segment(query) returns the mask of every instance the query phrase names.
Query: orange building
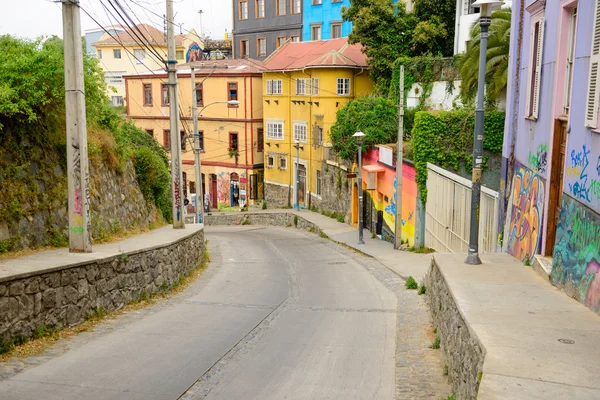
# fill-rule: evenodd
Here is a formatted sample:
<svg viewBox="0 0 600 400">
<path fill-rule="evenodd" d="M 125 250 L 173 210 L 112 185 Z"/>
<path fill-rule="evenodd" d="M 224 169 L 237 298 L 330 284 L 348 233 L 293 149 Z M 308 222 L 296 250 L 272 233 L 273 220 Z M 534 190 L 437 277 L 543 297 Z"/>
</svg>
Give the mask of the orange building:
<svg viewBox="0 0 600 400">
<path fill-rule="evenodd" d="M 262 62 L 248 59 L 236 60 L 214 60 L 178 65 L 178 86 L 182 137 L 193 134 L 192 107 L 191 65 L 195 67 L 196 77 L 197 108 L 199 112 L 199 131 L 201 139 L 201 160 L 203 180 L 203 193 L 208 194 L 209 206 L 215 208 L 236 207 L 245 197 L 247 205 L 263 198 L 264 155 L 263 149 Z M 167 74 L 162 71 L 126 76 L 127 114 L 139 128 L 144 129 L 169 151 L 170 147 L 169 102 L 167 87 Z M 184 178 L 184 194 L 195 193 L 194 153 L 189 141 L 182 140 L 182 154 Z M 227 104 L 237 100 L 239 105 Z"/>
</svg>

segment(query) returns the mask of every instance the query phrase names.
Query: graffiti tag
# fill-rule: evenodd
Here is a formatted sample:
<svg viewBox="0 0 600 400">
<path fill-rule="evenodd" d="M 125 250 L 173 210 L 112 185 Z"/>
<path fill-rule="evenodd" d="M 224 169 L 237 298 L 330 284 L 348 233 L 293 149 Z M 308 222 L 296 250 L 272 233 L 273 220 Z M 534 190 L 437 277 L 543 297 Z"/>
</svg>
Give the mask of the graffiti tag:
<svg viewBox="0 0 600 400">
<path fill-rule="evenodd" d="M 580 168 L 579 176 L 577 177 L 578 181 L 569 184 L 569 190 L 576 198 L 591 202 L 591 196 L 590 187 L 588 183 L 588 176 L 587 169 L 589 165 L 589 160 L 588 156 L 590 152 L 584 144 L 581 151 L 577 152 L 574 149 L 571 153 L 571 163 L 573 168 Z"/>
<path fill-rule="evenodd" d="M 542 173 L 543 175 L 546 171 L 547 165 L 547 144 L 541 144 L 535 153 L 530 152 L 528 159 L 531 166 L 534 172 Z"/>
</svg>

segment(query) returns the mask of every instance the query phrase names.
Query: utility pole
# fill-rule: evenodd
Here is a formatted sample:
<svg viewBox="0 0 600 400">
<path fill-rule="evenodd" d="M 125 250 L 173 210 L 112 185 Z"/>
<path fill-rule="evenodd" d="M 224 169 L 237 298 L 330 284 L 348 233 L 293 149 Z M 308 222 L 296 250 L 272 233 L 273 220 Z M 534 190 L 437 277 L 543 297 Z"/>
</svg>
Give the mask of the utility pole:
<svg viewBox="0 0 600 400">
<path fill-rule="evenodd" d="M 196 221 L 199 224 L 203 223 L 203 208 L 204 204 L 202 186 L 201 163 L 201 154 L 200 137 L 198 127 L 198 120 L 197 97 L 195 77 L 195 68 L 191 66 L 192 101 L 192 112 L 194 135 L 195 174 L 196 194 L 196 212 L 197 216 Z"/>
<path fill-rule="evenodd" d="M 84 78 L 79 0 L 62 0 L 64 49 L 65 92 L 67 148 L 68 202 L 69 234 L 69 248 L 71 252 L 92 252 L 89 176 Z"/>
<path fill-rule="evenodd" d="M 168 81 L 168 91 L 170 111 L 170 132 L 171 154 L 171 165 L 173 212 L 173 228 L 178 229 L 185 228 L 183 216 L 183 190 L 181 164 L 181 137 L 179 131 L 179 123 L 177 81 L 176 59 L 174 27 L 173 20 L 173 0 L 166 0 L 166 14 L 168 57 L 167 63 Z"/>
<path fill-rule="evenodd" d="M 396 199 L 395 234 L 394 249 L 399 249 L 402 243 L 402 199 L 403 149 L 403 134 L 404 130 L 403 126 L 404 118 L 404 66 L 401 64 L 400 69 L 399 98 L 399 119 L 397 145 L 396 172 Z"/>
<path fill-rule="evenodd" d="M 299 154 L 300 146 L 299 142 L 296 142 L 294 147 L 296 148 L 296 166 L 295 170 L 296 174 L 295 179 L 295 204 L 297 211 L 300 211 L 299 202 Z"/>
</svg>

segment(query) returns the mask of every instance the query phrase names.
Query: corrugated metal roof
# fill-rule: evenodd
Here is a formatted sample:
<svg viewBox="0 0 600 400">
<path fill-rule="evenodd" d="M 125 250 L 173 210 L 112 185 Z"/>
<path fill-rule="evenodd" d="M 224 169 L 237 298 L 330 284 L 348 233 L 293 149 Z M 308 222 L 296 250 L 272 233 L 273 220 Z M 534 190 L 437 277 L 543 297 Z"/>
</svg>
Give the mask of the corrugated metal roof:
<svg viewBox="0 0 600 400">
<path fill-rule="evenodd" d="M 292 42 L 288 41 L 265 60 L 265 68 L 268 70 L 278 71 L 285 70 L 295 70 L 307 68 L 325 68 L 329 67 L 368 68 L 367 57 L 362 51 L 362 45 L 358 44 L 348 44 L 347 38 L 329 40 L 301 42 Z"/>
</svg>

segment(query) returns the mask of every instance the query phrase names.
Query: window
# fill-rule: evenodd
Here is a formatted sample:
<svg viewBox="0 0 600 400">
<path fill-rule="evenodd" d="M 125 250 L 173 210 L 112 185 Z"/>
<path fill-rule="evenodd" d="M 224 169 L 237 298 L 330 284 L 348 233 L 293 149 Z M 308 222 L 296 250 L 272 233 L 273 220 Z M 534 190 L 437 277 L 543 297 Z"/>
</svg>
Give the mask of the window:
<svg viewBox="0 0 600 400">
<path fill-rule="evenodd" d="M 296 94 L 299 95 L 303 95 L 307 94 L 306 85 L 307 87 L 307 79 L 297 79 L 296 82 Z"/>
<path fill-rule="evenodd" d="M 592 41 L 592 47 L 590 59 L 590 68 L 588 89 L 586 106 L 585 121 L 585 127 L 597 128 L 598 114 L 599 98 L 600 90 L 598 90 L 598 77 L 600 66 L 600 5 L 597 0 L 595 3 L 596 7 L 594 8 L 595 12 Z"/>
<path fill-rule="evenodd" d="M 121 50 L 119 49 L 113 49 L 113 57 L 116 59 L 121 59 Z"/>
<path fill-rule="evenodd" d="M 121 106 L 124 104 L 123 97 L 124 96 L 111 96 L 111 106 Z"/>
<path fill-rule="evenodd" d="M 322 4 L 322 0 L 312 0 L 312 5 L 320 5 Z"/>
<path fill-rule="evenodd" d="M 301 1 L 303 0 L 291 0 L 291 8 L 292 6 L 291 13 L 294 14 L 299 14 L 301 11 Z"/>
<path fill-rule="evenodd" d="M 144 106 L 152 106 L 153 104 L 152 91 L 152 84 L 143 84 L 143 86 Z"/>
<path fill-rule="evenodd" d="M 266 38 L 258 38 L 257 41 L 257 50 L 258 50 L 257 54 L 259 57 L 266 56 Z"/>
<path fill-rule="evenodd" d="M 126 72 L 105 72 L 105 81 L 107 85 L 116 84 L 123 84 L 124 82 L 123 76 Z"/>
<path fill-rule="evenodd" d="M 184 58 L 184 51 L 182 50 L 176 50 L 176 59 L 179 60 L 183 60 Z"/>
<path fill-rule="evenodd" d="M 292 42 L 297 43 L 295 42 L 300 42 L 300 37 L 296 35 L 292 35 L 294 36 L 291 36 Z"/>
<path fill-rule="evenodd" d="M 350 79 L 348 78 L 338 78 L 337 81 L 337 95 L 349 95 L 350 93 Z"/>
<path fill-rule="evenodd" d="M 198 107 L 202 107 L 203 105 L 203 84 L 201 83 L 196 83 L 196 102 Z"/>
<path fill-rule="evenodd" d="M 249 57 L 249 50 L 250 52 L 249 45 L 249 41 L 247 40 L 241 40 L 240 43 L 240 56 L 241 58 L 245 58 Z"/>
<path fill-rule="evenodd" d="M 276 8 L 276 15 L 279 16 L 286 15 L 286 6 L 287 0 L 275 0 L 277 1 Z"/>
<path fill-rule="evenodd" d="M 267 158 L 267 167 L 269 168 L 273 168 L 274 166 L 274 156 L 270 155 L 268 155 Z"/>
<path fill-rule="evenodd" d="M 281 95 L 282 93 L 282 80 L 267 80 L 266 85 L 267 83 L 266 94 L 273 95 Z"/>
<path fill-rule="evenodd" d="M 572 81 L 573 71 L 576 30 L 577 12 L 577 6 L 571 10 L 569 21 L 568 41 L 567 56 L 565 68 L 565 89 L 563 103 L 564 114 L 568 116 L 570 109 L 570 101 L 572 85 Z"/>
<path fill-rule="evenodd" d="M 240 20 L 244 20 L 248 19 L 248 4 L 247 0 L 240 0 L 239 5 L 239 18 Z"/>
<path fill-rule="evenodd" d="M 533 17 L 532 20 L 530 40 L 529 80 L 527 98 L 527 118 L 538 119 L 538 111 L 540 91 L 541 81 L 542 57 L 544 30 L 544 24 L 545 20 L 542 16 L 537 18 Z"/>
<path fill-rule="evenodd" d="M 239 147 L 238 146 L 238 133 L 229 132 L 229 149 L 236 151 L 238 151 Z"/>
<path fill-rule="evenodd" d="M 262 128 L 258 128 L 257 131 L 257 152 L 264 152 L 264 129 Z"/>
<path fill-rule="evenodd" d="M 279 160 L 279 169 L 284 170 L 288 169 L 287 168 L 287 158 L 283 157 L 280 157 Z"/>
<path fill-rule="evenodd" d="M 171 144 L 170 137 L 170 130 L 164 130 L 163 133 L 163 144 L 167 152 L 171 151 L 170 150 L 170 142 Z"/>
<path fill-rule="evenodd" d="M 342 36 L 342 24 L 340 23 L 332 23 L 331 28 L 331 37 L 332 39 L 341 38 Z"/>
<path fill-rule="evenodd" d="M 187 197 L 187 174 L 186 172 L 182 172 L 183 191 L 185 197 L 186 195 Z"/>
<path fill-rule="evenodd" d="M 228 83 L 228 101 L 238 101 L 238 84 L 236 83 Z M 238 106 L 228 105 L 228 107 L 236 107 Z"/>
<path fill-rule="evenodd" d="M 316 126 L 315 124 L 314 129 L 315 127 L 313 134 L 313 141 L 314 145 L 319 146 L 323 144 L 323 131 L 322 127 Z"/>
<path fill-rule="evenodd" d="M 307 141 L 307 123 L 303 121 L 295 121 L 293 124 L 294 138 L 294 142 L 299 142 L 306 143 Z"/>
<path fill-rule="evenodd" d="M 321 25 L 313 25 L 311 31 L 311 40 L 321 40 L 322 34 L 321 36 L 322 30 L 322 29 Z"/>
<path fill-rule="evenodd" d="M 286 37 L 284 36 L 280 36 L 282 37 L 277 37 L 276 42 L 276 48 L 278 48 L 284 44 L 286 40 Z"/>
<path fill-rule="evenodd" d="M 321 194 L 321 189 L 322 179 L 321 172 L 320 170 L 316 170 L 316 194 L 320 196 Z"/>
<path fill-rule="evenodd" d="M 184 151 L 185 151 L 187 147 L 186 144 L 186 136 L 185 131 L 180 131 L 180 142 L 181 150 Z"/>
<path fill-rule="evenodd" d="M 165 84 L 161 84 L 161 105 L 164 106 L 168 106 L 169 104 L 169 97 L 168 86 Z"/>
<path fill-rule="evenodd" d="M 99 50 L 97 51 L 98 55 L 98 59 L 102 59 L 102 50 Z"/>
<path fill-rule="evenodd" d="M 148 134 L 152 137 L 154 137 L 154 130 L 152 129 L 147 129 L 145 130 L 147 134 Z"/>
<path fill-rule="evenodd" d="M 256 18 L 264 18 L 265 16 L 265 0 L 256 0 Z"/>
<path fill-rule="evenodd" d="M 143 49 L 134 49 L 134 58 L 136 58 L 136 63 L 138 64 L 142 64 L 144 59 L 145 59 L 145 50 Z"/>
<path fill-rule="evenodd" d="M 199 130 L 198 135 L 195 139 L 195 146 L 200 149 L 201 152 L 204 152 L 205 148 L 204 147 L 204 135 L 203 131 L 200 131 Z"/>
<path fill-rule="evenodd" d="M 319 93 L 319 79 L 317 78 L 312 78 L 312 94 L 314 95 L 318 95 Z"/>
<path fill-rule="evenodd" d="M 282 140 L 284 139 L 283 128 L 283 121 L 281 120 L 267 120 L 267 138 L 270 139 L 278 140 Z"/>
</svg>

